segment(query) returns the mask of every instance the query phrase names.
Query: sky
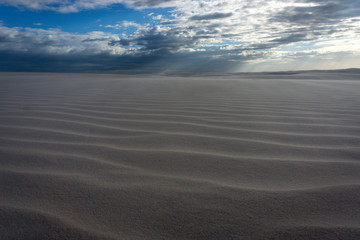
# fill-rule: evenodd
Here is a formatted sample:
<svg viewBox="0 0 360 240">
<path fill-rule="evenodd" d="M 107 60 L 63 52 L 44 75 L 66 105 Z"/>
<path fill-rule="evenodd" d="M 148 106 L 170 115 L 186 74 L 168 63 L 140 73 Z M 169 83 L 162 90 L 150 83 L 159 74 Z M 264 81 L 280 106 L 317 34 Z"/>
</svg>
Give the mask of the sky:
<svg viewBox="0 0 360 240">
<path fill-rule="evenodd" d="M 0 71 L 59 72 L 74 72 L 151 73 L 169 74 L 177 73 L 282 71 L 324 69 L 360 68 L 360 0 L 176 0 L 0 0 Z"/>
</svg>

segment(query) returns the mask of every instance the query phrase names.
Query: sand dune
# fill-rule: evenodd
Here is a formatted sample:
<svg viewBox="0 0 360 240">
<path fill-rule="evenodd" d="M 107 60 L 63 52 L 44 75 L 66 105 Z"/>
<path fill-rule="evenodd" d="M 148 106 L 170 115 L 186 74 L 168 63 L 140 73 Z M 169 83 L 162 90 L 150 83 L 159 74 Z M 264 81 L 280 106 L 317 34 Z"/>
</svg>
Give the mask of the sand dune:
<svg viewBox="0 0 360 240">
<path fill-rule="evenodd" d="M 197 76 L 129 76 L 88 74 L 0 73 L 0 239 L 130 239 L 275 239 L 328 239 L 355 240 L 360 238 L 360 73 L 356 71 L 315 72 L 302 72 Z"/>
</svg>

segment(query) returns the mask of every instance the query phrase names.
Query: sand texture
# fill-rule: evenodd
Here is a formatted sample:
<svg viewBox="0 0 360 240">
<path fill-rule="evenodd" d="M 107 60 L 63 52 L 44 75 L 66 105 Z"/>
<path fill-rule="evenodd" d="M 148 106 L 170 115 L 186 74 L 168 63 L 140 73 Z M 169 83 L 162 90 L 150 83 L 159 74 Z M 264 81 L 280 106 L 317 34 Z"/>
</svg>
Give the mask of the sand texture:
<svg viewBox="0 0 360 240">
<path fill-rule="evenodd" d="M 319 239 L 360 240 L 360 73 L 342 71 L 271 74 L 256 74 L 205 76 L 136 76 L 77 74 L 0 73 L 0 240 L 101 239 L 105 240 L 214 239 L 262 240 L 269 239 L 278 240 Z"/>
</svg>

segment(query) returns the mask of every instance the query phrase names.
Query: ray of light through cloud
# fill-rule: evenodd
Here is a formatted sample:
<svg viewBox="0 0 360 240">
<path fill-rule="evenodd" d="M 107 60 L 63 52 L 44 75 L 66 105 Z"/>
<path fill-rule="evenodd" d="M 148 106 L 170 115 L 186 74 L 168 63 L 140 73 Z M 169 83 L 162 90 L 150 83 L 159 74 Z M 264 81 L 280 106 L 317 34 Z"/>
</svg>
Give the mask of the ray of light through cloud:
<svg viewBox="0 0 360 240">
<path fill-rule="evenodd" d="M 143 1 L 133 0 L 0 0 L 0 71 L 48 71 L 153 73 L 200 72 L 216 71 L 221 72 L 256 71 L 311 69 L 346 68 L 359 67 L 360 59 L 360 0 L 245 0 L 241 1 L 233 0 L 149 0 Z"/>
</svg>

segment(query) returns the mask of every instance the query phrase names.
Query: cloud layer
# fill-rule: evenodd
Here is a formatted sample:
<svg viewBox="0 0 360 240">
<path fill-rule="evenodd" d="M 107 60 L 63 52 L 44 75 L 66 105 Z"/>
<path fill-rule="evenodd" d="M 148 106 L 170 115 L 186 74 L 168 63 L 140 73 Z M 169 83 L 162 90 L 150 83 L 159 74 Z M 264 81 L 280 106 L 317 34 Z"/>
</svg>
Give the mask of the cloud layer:
<svg viewBox="0 0 360 240">
<path fill-rule="evenodd" d="M 39 70 L 84 71 L 156 72 L 229 71 L 252 70 L 252 66 L 269 66 L 259 70 L 281 70 L 280 66 L 308 68 L 316 68 L 316 62 L 327 63 L 330 68 L 353 67 L 360 61 L 360 1 L 348 0 L 245 0 L 210 0 L 149 0 L 145 1 L 129 0 L 70 0 L 66 1 L 50 0 L 0 0 L 0 4 L 5 4 L 17 7 L 38 10 L 49 10 L 65 13 L 110 6 L 114 4 L 123 4 L 130 8 L 138 9 L 172 7 L 169 17 L 153 17 L 157 22 L 156 26 L 127 21 L 120 22 L 104 26 L 104 31 L 81 34 L 67 33 L 57 29 L 10 28 L 0 24 L 0 54 L 9 60 L 0 59 L 0 70 Z M 116 34 L 106 30 L 133 27 L 138 30 L 130 34 Z M 344 61 L 334 65 L 340 58 Z M 302 60 L 307 62 L 299 65 Z M 31 63 L 25 60 L 32 59 Z M 318 64 L 319 68 L 325 66 Z"/>
<path fill-rule="evenodd" d="M 64 13 L 77 12 L 83 10 L 100 8 L 109 6 L 115 4 L 122 4 L 130 8 L 141 9 L 147 8 L 166 7 L 174 7 L 181 1 L 171 0 L 0 0 L 0 4 L 3 4 L 20 8 L 26 8 L 36 10 L 49 10 Z"/>
</svg>

